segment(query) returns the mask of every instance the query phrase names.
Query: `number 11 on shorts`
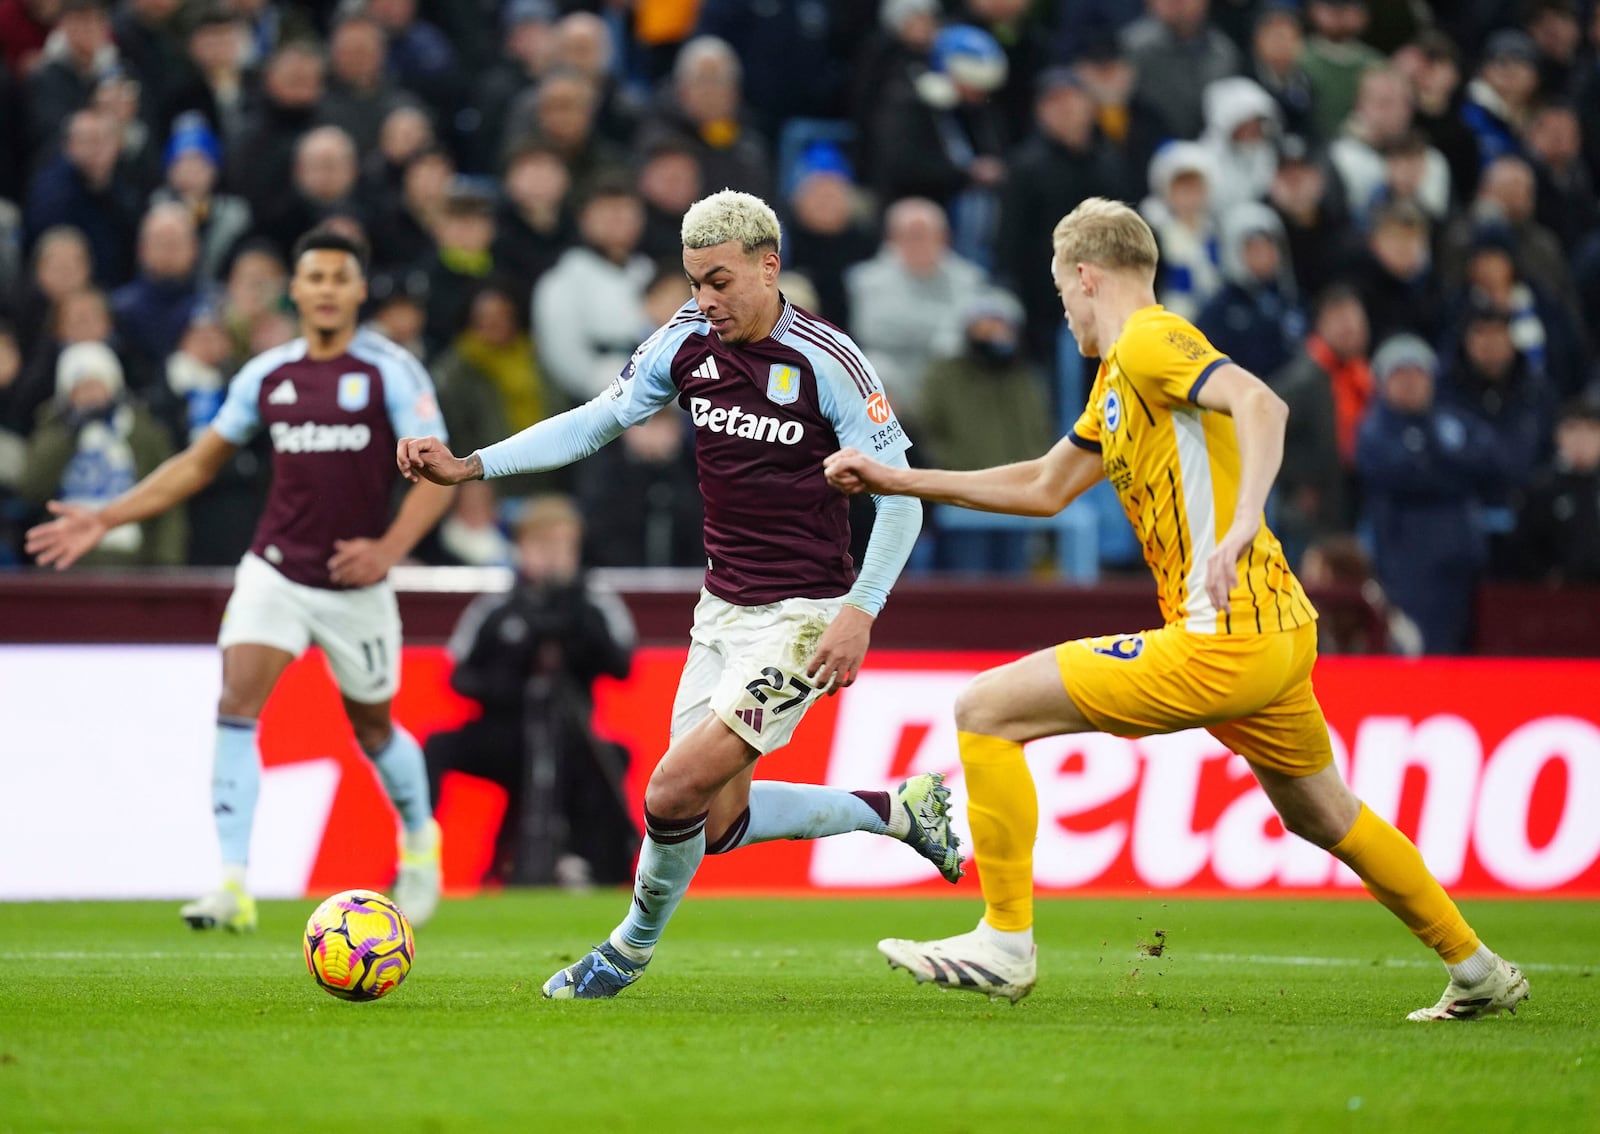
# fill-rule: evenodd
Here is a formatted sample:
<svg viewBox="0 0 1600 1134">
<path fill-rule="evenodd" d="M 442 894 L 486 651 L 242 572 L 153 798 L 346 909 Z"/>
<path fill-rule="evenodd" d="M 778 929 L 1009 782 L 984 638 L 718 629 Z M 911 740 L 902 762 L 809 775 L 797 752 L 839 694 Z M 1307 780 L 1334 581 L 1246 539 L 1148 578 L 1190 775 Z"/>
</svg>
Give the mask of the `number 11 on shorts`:
<svg viewBox="0 0 1600 1134">
<path fill-rule="evenodd" d="M 361 646 L 366 669 L 370 672 L 377 673 L 382 672 L 388 668 L 387 645 L 382 638 L 361 641 Z"/>
</svg>

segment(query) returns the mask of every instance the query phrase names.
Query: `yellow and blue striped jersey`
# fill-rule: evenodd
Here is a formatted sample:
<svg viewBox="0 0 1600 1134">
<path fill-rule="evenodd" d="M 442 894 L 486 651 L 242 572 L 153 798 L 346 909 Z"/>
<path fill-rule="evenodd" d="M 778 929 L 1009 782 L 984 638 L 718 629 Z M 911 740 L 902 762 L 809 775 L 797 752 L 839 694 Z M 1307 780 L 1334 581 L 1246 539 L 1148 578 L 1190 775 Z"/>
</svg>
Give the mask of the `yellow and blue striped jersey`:
<svg viewBox="0 0 1600 1134">
<path fill-rule="evenodd" d="M 1200 633 L 1249 634 L 1288 630 L 1316 619 L 1316 614 L 1287 563 L 1280 543 L 1263 522 L 1244 560 L 1227 609 L 1218 609 L 1209 599 L 1204 584 L 1206 563 L 1235 512 L 1240 476 L 1240 462 L 1233 422 L 1228 415 L 1204 410 L 1196 403 L 1200 390 L 1217 368 L 1229 362 L 1191 323 L 1157 304 L 1135 311 L 1104 356 L 1087 405 L 1069 436 L 1077 446 L 1102 454 L 1104 470 L 1142 544 L 1144 557 L 1155 577 L 1165 624 Z"/>
</svg>

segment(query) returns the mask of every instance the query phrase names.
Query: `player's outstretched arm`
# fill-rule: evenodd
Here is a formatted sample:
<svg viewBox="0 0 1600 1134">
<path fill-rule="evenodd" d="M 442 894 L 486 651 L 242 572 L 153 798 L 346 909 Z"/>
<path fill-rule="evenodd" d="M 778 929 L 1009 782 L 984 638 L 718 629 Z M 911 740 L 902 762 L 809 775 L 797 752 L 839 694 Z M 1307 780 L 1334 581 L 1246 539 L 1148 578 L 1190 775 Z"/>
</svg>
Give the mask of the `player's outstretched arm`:
<svg viewBox="0 0 1600 1134">
<path fill-rule="evenodd" d="M 483 462 L 476 452 L 464 458 L 456 458 L 444 442 L 435 437 L 417 438 L 406 437 L 399 440 L 397 447 L 397 464 L 402 475 L 410 482 L 419 484 L 425 481 L 440 486 L 449 487 L 470 480 L 483 479 Z"/>
<path fill-rule="evenodd" d="M 46 506 L 55 518 L 28 530 L 25 549 L 40 565 L 66 569 L 95 547 L 107 531 L 125 524 L 142 521 L 166 511 L 211 483 L 237 449 L 214 429 L 208 428 L 193 444 L 167 460 L 131 488 L 99 510 L 52 501 Z"/>
<path fill-rule="evenodd" d="M 1259 533 L 1266 500 L 1281 465 L 1288 414 L 1287 404 L 1257 377 L 1234 363 L 1220 366 L 1199 390 L 1198 403 L 1202 408 L 1225 413 L 1233 418 L 1240 461 L 1240 481 L 1235 512 L 1206 567 L 1206 585 L 1208 597 L 1218 609 L 1227 609 L 1231 590 L 1238 580 L 1237 564 Z"/>
<path fill-rule="evenodd" d="M 456 458 L 438 438 L 404 438 L 398 443 L 397 458 L 401 474 L 414 482 L 421 479 L 448 486 L 472 479 L 491 478 L 558 469 L 592 454 L 622 433 L 624 425 L 613 410 L 613 399 L 606 393 L 588 402 L 552 417 L 463 458 Z M 668 400 L 664 398 L 645 405 L 646 416 Z"/>
<path fill-rule="evenodd" d="M 871 492 L 883 495 L 902 495 L 984 511 L 1043 517 L 1055 515 L 1104 476 L 1100 455 L 1083 449 L 1064 437 L 1046 454 L 1033 460 L 975 471 L 890 468 L 853 449 L 840 450 L 826 459 L 823 467 L 830 485 L 847 494 Z"/>
</svg>

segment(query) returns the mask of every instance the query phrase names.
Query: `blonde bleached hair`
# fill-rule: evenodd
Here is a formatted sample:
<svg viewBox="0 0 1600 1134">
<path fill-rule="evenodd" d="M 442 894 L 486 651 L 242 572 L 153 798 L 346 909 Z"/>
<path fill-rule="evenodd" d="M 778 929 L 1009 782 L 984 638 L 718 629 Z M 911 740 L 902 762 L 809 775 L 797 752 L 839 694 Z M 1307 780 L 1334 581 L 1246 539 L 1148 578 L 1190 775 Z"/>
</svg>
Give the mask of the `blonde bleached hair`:
<svg viewBox="0 0 1600 1134">
<path fill-rule="evenodd" d="M 706 248 L 732 241 L 738 242 L 747 254 L 769 246 L 774 252 L 781 251 L 781 231 L 775 211 L 761 199 L 751 194 L 725 189 L 693 203 L 686 213 L 682 223 L 681 238 L 684 248 L 697 249 Z"/>
<path fill-rule="evenodd" d="M 1137 270 L 1153 276 L 1159 255 L 1156 239 L 1149 225 L 1135 210 L 1120 202 L 1098 197 L 1086 199 L 1058 222 L 1053 232 L 1054 253 L 1064 264 L 1089 263 L 1112 269 Z"/>
<path fill-rule="evenodd" d="M 559 492 L 536 495 L 528 499 L 518 513 L 513 527 L 515 536 L 520 539 L 557 526 L 572 526 L 581 531 L 584 525 L 582 515 L 572 498 Z"/>
</svg>

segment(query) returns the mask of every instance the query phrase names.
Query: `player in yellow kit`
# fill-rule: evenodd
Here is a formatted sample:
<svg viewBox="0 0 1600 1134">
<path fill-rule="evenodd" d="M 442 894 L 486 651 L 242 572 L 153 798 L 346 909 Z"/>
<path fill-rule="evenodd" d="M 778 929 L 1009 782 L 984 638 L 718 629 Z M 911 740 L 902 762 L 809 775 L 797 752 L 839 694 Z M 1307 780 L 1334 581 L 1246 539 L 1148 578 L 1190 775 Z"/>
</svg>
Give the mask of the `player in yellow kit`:
<svg viewBox="0 0 1600 1134">
<path fill-rule="evenodd" d="M 1103 476 L 1112 481 L 1157 581 L 1165 626 L 1145 633 L 1068 642 L 982 674 L 959 697 L 955 711 L 985 913 L 975 931 L 936 941 L 884 940 L 879 951 L 922 981 L 1021 999 L 1036 983 L 1031 884 L 1039 805 L 1021 745 L 1046 736 L 1097 730 L 1132 737 L 1202 726 L 1245 759 L 1289 830 L 1334 854 L 1448 966 L 1450 982 L 1439 1003 L 1409 1014 L 1412 1020 L 1467 1019 L 1513 1010 L 1529 993 L 1522 972 L 1483 945 L 1405 836 L 1358 801 L 1335 768 L 1326 724 L 1312 688 L 1317 617 L 1262 516 L 1266 498 L 1281 462 L 1287 407 L 1263 382 L 1216 351 L 1191 324 L 1154 303 L 1157 244 L 1147 224 L 1126 205 L 1092 197 L 1056 225 L 1051 271 L 1082 354 L 1103 358 L 1087 407 L 1069 435 L 1038 460 L 970 472 L 889 468 L 847 448 L 827 458 L 827 478 L 841 491 L 907 495 L 988 511 L 1045 516 L 1055 514 Z"/>
</svg>

